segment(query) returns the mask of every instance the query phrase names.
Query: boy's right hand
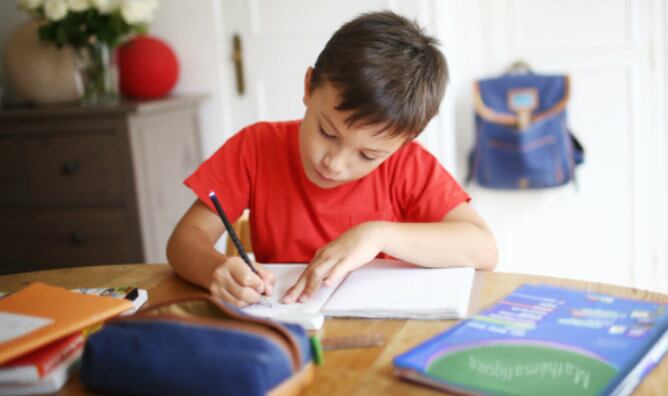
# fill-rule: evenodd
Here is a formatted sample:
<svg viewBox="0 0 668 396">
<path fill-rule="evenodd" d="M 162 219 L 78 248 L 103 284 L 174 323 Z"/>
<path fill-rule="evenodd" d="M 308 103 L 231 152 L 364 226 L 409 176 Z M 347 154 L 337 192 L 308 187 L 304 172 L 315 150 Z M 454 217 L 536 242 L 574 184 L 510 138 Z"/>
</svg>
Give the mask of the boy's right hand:
<svg viewBox="0 0 668 396">
<path fill-rule="evenodd" d="M 275 275 L 260 264 L 256 263 L 253 264 L 260 276 L 256 275 L 240 257 L 236 256 L 232 256 L 227 258 L 213 273 L 213 279 L 209 289 L 212 295 L 221 299 L 226 302 L 238 307 L 243 307 L 260 301 L 263 291 L 267 296 L 271 296 L 276 280 Z"/>
</svg>

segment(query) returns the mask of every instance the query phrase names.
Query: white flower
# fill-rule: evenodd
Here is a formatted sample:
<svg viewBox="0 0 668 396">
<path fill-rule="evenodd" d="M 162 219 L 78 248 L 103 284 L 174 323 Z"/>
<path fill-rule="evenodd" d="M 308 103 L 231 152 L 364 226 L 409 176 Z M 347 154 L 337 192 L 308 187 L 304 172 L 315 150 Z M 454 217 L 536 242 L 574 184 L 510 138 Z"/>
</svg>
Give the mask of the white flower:
<svg viewBox="0 0 668 396">
<path fill-rule="evenodd" d="M 64 0 L 46 0 L 44 4 L 44 11 L 47 18 L 52 21 L 57 21 L 63 19 L 67 15 L 68 9 L 67 5 Z"/>
<path fill-rule="evenodd" d="M 74 12 L 79 12 L 87 10 L 90 6 L 90 4 L 89 0 L 67 0 L 67 2 L 69 9 L 70 10 Z"/>
<path fill-rule="evenodd" d="M 102 14 L 108 14 L 114 11 L 118 6 L 118 1 L 116 0 L 91 0 L 92 3 L 95 8 Z"/>
<path fill-rule="evenodd" d="M 34 10 L 42 6 L 43 2 L 43 0 L 20 0 L 19 3 L 19 8 L 29 11 Z"/>
<path fill-rule="evenodd" d="M 153 20 L 153 14 L 158 4 L 156 0 L 121 0 L 121 13 L 125 21 L 129 24 L 135 24 L 148 23 Z"/>
</svg>

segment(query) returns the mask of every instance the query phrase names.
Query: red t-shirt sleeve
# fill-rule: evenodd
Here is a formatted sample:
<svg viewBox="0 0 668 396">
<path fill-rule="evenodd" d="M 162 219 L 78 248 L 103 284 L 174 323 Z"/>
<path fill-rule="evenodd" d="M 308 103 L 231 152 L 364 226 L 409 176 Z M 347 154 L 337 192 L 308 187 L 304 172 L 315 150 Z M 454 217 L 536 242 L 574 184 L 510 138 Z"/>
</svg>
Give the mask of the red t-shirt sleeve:
<svg viewBox="0 0 668 396">
<path fill-rule="evenodd" d="M 184 184 L 193 190 L 199 198 L 215 212 L 215 208 L 208 196 L 211 191 L 215 192 L 227 216 L 231 222 L 235 222 L 245 209 L 249 207 L 253 186 L 254 177 L 257 167 L 258 147 L 254 125 L 242 130 L 230 138 L 209 158 L 202 163 L 195 172 L 185 180 Z"/>
<path fill-rule="evenodd" d="M 455 179 L 444 168 L 435 157 L 418 144 L 414 143 L 403 153 L 398 165 L 397 173 L 398 183 L 395 183 L 395 195 L 400 207 L 403 221 L 410 222 L 434 222 L 441 221 L 448 212 L 463 202 L 469 202 L 470 198 Z"/>
</svg>

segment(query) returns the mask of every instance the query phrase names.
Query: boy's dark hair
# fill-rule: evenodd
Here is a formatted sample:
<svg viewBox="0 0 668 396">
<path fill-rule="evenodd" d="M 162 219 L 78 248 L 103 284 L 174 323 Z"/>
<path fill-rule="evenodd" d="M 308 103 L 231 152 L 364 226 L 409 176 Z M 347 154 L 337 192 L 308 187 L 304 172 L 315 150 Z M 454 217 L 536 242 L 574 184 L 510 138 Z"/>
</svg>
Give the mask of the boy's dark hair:
<svg viewBox="0 0 668 396">
<path fill-rule="evenodd" d="M 310 82 L 311 91 L 328 81 L 340 92 L 340 102 L 335 109 L 342 111 L 353 111 L 346 121 L 348 125 L 383 125 L 381 132 L 387 132 L 390 137 L 402 135 L 411 140 L 418 136 L 438 111 L 448 80 L 448 70 L 445 58 L 436 47 L 438 41 L 424 33 L 416 23 L 389 11 L 363 14 L 340 27 L 329 40 L 317 59 Z"/>
</svg>

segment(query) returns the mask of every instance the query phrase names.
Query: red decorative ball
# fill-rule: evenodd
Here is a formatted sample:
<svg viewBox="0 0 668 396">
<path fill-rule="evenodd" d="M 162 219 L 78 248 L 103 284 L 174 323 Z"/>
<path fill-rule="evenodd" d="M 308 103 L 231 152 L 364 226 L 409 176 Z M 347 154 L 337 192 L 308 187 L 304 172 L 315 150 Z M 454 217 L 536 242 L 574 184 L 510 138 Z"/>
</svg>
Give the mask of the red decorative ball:
<svg viewBox="0 0 668 396">
<path fill-rule="evenodd" d="M 175 53 L 165 42 L 155 37 L 143 35 L 134 38 L 119 48 L 118 53 L 118 60 L 120 79 L 120 89 L 122 93 L 128 96 L 145 99 L 158 98 L 167 95 L 177 82 L 179 71 L 179 66 Z"/>
</svg>

